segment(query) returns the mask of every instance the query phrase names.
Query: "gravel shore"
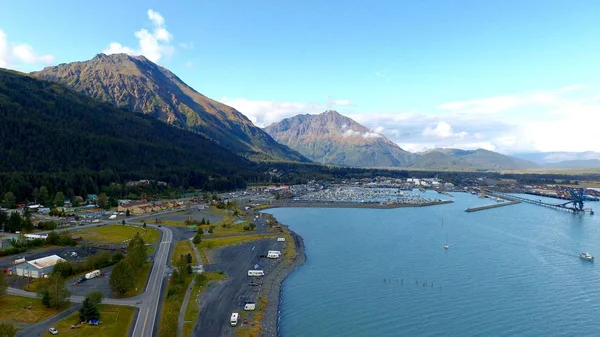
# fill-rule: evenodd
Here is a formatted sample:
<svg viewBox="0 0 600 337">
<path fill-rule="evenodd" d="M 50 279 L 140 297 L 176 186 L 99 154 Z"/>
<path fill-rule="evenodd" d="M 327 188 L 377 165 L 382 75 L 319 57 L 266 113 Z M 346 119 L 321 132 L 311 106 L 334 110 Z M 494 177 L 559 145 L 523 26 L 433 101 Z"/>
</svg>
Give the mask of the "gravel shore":
<svg viewBox="0 0 600 337">
<path fill-rule="evenodd" d="M 262 335 L 266 337 L 276 337 L 279 335 L 278 330 L 280 303 L 280 297 L 282 289 L 282 284 L 289 274 L 290 274 L 305 262 L 306 258 L 304 244 L 302 238 L 294 232 L 290 230 L 290 233 L 295 242 L 296 248 L 296 255 L 292 263 L 287 265 L 282 261 L 276 271 L 272 272 L 265 280 L 262 296 L 267 296 L 268 301 L 261 324 L 262 326 Z"/>
</svg>

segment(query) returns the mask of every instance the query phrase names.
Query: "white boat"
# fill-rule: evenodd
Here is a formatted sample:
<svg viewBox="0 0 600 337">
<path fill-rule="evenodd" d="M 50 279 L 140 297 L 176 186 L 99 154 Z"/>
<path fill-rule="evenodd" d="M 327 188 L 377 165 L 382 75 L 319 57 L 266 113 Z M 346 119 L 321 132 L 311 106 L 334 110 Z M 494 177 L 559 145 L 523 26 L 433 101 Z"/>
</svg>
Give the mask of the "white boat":
<svg viewBox="0 0 600 337">
<path fill-rule="evenodd" d="M 449 248 L 449 246 L 447 242 L 448 241 L 447 238 L 447 234 L 446 237 L 446 243 L 444 244 L 444 248 L 447 249 Z"/>
<path fill-rule="evenodd" d="M 586 252 L 582 252 L 584 253 L 580 253 L 579 257 L 584 260 L 593 261 L 594 259 L 594 257 L 588 253 Z"/>
</svg>

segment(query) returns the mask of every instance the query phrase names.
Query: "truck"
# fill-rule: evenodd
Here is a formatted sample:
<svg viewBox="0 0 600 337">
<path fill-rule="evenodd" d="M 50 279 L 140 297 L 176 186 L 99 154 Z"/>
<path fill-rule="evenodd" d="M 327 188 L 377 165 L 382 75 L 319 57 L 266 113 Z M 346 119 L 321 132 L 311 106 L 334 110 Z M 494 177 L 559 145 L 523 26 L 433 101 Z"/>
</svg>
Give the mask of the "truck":
<svg viewBox="0 0 600 337">
<path fill-rule="evenodd" d="M 101 275 L 101 271 L 99 270 L 95 270 L 84 275 L 87 280 L 100 276 Z"/>
<path fill-rule="evenodd" d="M 238 321 L 239 314 L 237 313 L 232 313 L 231 315 L 230 322 L 231 326 L 236 326 Z"/>
<path fill-rule="evenodd" d="M 268 251 L 267 256 L 267 258 L 276 259 L 280 257 L 281 256 L 281 252 L 279 251 Z"/>
<path fill-rule="evenodd" d="M 262 270 L 249 270 L 248 272 L 248 276 L 253 277 L 257 277 L 264 276 L 264 271 Z"/>
</svg>

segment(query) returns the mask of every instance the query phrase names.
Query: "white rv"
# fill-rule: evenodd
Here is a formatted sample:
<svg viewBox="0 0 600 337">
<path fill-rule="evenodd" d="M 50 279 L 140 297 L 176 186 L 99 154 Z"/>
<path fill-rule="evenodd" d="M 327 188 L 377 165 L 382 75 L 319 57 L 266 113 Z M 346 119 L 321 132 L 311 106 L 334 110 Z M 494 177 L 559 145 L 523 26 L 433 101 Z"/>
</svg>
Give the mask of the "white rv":
<svg viewBox="0 0 600 337">
<path fill-rule="evenodd" d="M 230 320 L 231 327 L 232 326 L 236 326 L 238 321 L 238 318 L 239 314 L 237 313 L 232 313 Z"/>
<path fill-rule="evenodd" d="M 99 270 L 95 270 L 86 274 L 85 273 L 85 278 L 89 280 L 90 279 L 97 277 L 101 275 L 101 271 Z"/>
<path fill-rule="evenodd" d="M 248 302 L 250 303 L 246 303 L 244 307 L 244 310 L 249 311 L 251 311 L 255 310 L 256 304 L 252 302 Z"/>
<path fill-rule="evenodd" d="M 267 256 L 267 258 L 276 259 L 280 257 L 281 256 L 281 252 L 279 251 L 268 251 Z"/>
<path fill-rule="evenodd" d="M 264 275 L 264 271 L 262 270 L 249 270 L 248 272 L 248 276 L 255 277 L 265 276 Z"/>
<path fill-rule="evenodd" d="M 283 237 L 281 237 L 276 240 L 279 242 L 284 242 L 287 240 Z"/>
</svg>

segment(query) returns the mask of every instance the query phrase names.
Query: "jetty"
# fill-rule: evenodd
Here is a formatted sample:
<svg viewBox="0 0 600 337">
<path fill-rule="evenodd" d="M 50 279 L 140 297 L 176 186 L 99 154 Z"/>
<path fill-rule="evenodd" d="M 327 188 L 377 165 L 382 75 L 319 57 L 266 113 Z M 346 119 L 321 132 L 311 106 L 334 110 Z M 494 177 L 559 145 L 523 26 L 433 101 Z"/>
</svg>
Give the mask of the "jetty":
<svg viewBox="0 0 600 337">
<path fill-rule="evenodd" d="M 476 207 L 467 208 L 465 211 L 468 212 L 473 212 L 485 210 L 495 208 L 507 206 L 517 204 L 521 202 L 517 200 L 513 200 L 511 201 L 510 201 L 494 204 Z"/>
<path fill-rule="evenodd" d="M 554 209 L 566 211 L 574 213 L 583 212 L 590 212 L 591 215 L 594 212 L 590 209 L 586 209 L 579 211 L 571 207 L 567 207 L 563 204 L 553 204 L 541 201 L 542 200 L 534 200 L 517 196 L 507 194 L 498 192 L 486 191 L 487 194 L 508 200 L 518 201 L 532 204 Z"/>
</svg>

